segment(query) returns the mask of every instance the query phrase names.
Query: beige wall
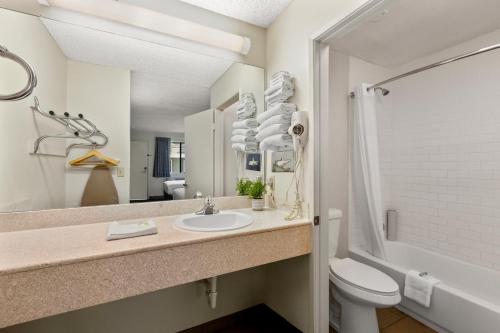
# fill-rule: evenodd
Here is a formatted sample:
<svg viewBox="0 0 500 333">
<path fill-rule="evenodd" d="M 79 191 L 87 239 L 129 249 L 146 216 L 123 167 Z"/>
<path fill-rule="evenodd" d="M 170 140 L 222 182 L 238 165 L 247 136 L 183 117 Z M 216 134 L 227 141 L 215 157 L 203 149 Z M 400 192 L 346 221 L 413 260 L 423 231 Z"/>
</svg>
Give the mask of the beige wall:
<svg viewBox="0 0 500 333">
<path fill-rule="evenodd" d="M 122 69 L 83 63 L 75 61 L 68 61 L 67 88 L 68 93 L 67 104 L 67 111 L 74 116 L 80 113 L 97 125 L 99 129 L 109 137 L 108 145 L 99 151 L 108 156 L 120 160 L 119 167 L 124 169 L 124 177 L 117 177 L 116 168 L 112 169 L 113 178 L 118 192 L 120 203 L 129 203 L 130 163 L 130 71 Z M 90 173 L 88 168 L 69 168 L 66 173 L 66 207 L 80 207 L 81 198 Z M 80 156 L 88 151 L 88 149 L 73 149 L 68 157 L 68 161 Z"/>
<path fill-rule="evenodd" d="M 236 158 L 234 154 L 226 154 L 224 146 L 230 139 L 231 135 L 230 131 L 224 129 L 224 109 L 238 100 L 240 94 L 250 92 L 254 94 L 257 109 L 257 113 L 264 112 L 264 106 L 265 69 L 249 65 L 238 63 L 234 63 L 214 84 L 211 88 L 210 95 L 210 102 L 211 108 L 217 109 L 215 115 L 215 122 L 216 126 L 215 137 L 215 170 L 219 170 L 224 165 L 227 167 L 234 167 L 234 163 L 224 163 L 224 158 Z M 223 175 L 219 175 L 216 171 L 215 182 L 215 195 L 224 195 L 224 186 L 222 182 Z M 245 177 L 253 179 L 263 174 L 263 170 L 259 172 L 244 170 L 237 171 L 239 177 Z M 228 117 L 232 119 L 234 115 Z"/>
<path fill-rule="evenodd" d="M 298 109 L 312 112 L 312 106 L 313 100 L 311 95 L 312 89 L 312 58 L 311 37 L 322 29 L 335 23 L 363 4 L 367 0 L 339 0 L 335 1 L 327 0 L 294 0 L 269 28 L 267 36 L 267 62 L 266 67 L 268 78 L 274 73 L 280 70 L 290 71 L 295 76 L 295 96 L 290 100 L 298 105 Z M 312 147 L 315 143 L 311 140 L 305 152 L 306 156 L 304 175 L 305 179 L 303 189 L 307 207 L 311 208 L 313 203 L 313 167 L 312 163 L 314 159 Z M 312 139 L 314 129 L 313 127 L 309 137 Z M 308 213 L 312 217 L 312 209 L 307 209 Z M 278 192 L 287 190 L 277 188 Z M 310 125 L 314 121 L 311 116 Z"/>
<path fill-rule="evenodd" d="M 2 189 L 0 193 L 0 211 L 13 211 L 34 210 L 64 207 L 65 187 L 65 158 L 33 156 L 28 153 L 32 150 L 34 141 L 42 134 L 61 132 L 62 127 L 50 120 L 34 115 L 30 108 L 34 104 L 33 99 L 37 95 L 44 110 L 53 110 L 60 114 L 66 112 L 66 59 L 54 41 L 37 18 L 0 8 L 0 44 L 22 57 L 32 65 L 38 77 L 38 85 L 33 94 L 24 100 L 12 102 L 0 102 L 0 148 L 3 158 L 0 168 L 0 182 Z M 26 74 L 23 69 L 13 62 L 0 58 L 0 94 L 17 91 L 26 85 Z M 64 152 L 65 142 L 52 140 L 41 148 L 45 151 Z"/>
</svg>

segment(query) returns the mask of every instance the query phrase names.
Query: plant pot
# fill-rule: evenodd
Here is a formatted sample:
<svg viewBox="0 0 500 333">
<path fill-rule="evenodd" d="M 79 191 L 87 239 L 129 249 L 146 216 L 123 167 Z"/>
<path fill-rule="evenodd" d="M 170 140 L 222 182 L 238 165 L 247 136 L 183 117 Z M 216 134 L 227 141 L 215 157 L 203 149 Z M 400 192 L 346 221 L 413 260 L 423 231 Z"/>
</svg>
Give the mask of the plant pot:
<svg viewBox="0 0 500 333">
<path fill-rule="evenodd" d="M 264 199 L 260 198 L 262 199 L 252 199 L 252 209 L 256 211 L 262 211 L 264 208 L 265 203 Z"/>
</svg>

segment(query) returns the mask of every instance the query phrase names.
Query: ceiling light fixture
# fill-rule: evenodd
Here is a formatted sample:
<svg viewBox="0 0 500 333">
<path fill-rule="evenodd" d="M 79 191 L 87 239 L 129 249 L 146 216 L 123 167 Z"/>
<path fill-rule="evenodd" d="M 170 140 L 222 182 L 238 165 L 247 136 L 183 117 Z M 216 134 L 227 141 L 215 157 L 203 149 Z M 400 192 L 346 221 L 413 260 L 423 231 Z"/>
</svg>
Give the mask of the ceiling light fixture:
<svg viewBox="0 0 500 333">
<path fill-rule="evenodd" d="M 42 5 L 47 6 L 51 6 L 101 18 L 157 32 L 227 50 L 245 55 L 249 53 L 251 46 L 251 40 L 247 37 L 242 36 L 209 27 L 190 21 L 182 19 L 144 8 L 111 0 L 37 0 Z"/>
</svg>

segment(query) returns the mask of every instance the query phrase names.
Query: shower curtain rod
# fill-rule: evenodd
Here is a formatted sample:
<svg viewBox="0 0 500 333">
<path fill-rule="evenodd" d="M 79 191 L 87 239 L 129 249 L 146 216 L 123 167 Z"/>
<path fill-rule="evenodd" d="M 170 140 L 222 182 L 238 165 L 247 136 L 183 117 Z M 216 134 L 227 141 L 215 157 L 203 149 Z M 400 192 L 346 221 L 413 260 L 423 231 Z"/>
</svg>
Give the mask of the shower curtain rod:
<svg viewBox="0 0 500 333">
<path fill-rule="evenodd" d="M 374 89 L 382 89 L 383 95 L 387 95 L 389 92 L 388 90 L 381 87 L 380 86 L 400 79 L 409 76 L 437 67 L 447 64 L 470 57 L 490 51 L 500 49 L 500 44 L 497 44 L 486 47 L 467 53 L 430 64 L 402 74 L 396 76 L 377 83 L 368 87 L 367 90 Z M 349 96 L 354 97 L 354 93 L 352 91 Z"/>
</svg>

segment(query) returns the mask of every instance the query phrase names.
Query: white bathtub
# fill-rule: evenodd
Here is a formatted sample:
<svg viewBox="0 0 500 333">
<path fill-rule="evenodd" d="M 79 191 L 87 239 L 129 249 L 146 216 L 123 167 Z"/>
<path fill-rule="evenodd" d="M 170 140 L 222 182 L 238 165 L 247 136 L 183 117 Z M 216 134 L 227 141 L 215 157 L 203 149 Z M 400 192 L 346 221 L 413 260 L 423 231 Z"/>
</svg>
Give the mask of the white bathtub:
<svg viewBox="0 0 500 333">
<path fill-rule="evenodd" d="M 404 297 L 400 305 L 401 310 L 421 320 L 441 332 L 468 333 L 495 333 L 500 332 L 500 273 L 416 247 L 398 242 L 386 242 L 388 261 L 381 260 L 360 249 L 353 249 L 349 251 L 351 258 L 367 264 L 383 271 L 394 279 L 399 285 L 402 294 L 404 285 L 405 273 L 411 269 L 428 273 L 440 279 L 441 283 L 435 287 L 430 309 L 425 308 Z"/>
</svg>

